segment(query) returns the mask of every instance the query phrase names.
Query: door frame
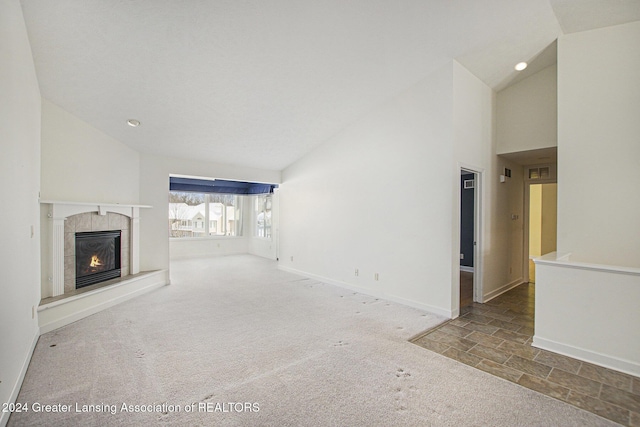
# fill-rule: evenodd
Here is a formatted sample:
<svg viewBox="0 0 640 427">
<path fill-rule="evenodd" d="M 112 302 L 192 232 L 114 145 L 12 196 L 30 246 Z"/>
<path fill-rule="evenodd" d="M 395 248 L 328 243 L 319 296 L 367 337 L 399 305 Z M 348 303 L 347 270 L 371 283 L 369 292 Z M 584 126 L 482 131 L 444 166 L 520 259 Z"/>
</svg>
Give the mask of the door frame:
<svg viewBox="0 0 640 427">
<path fill-rule="evenodd" d="M 458 220 L 456 226 L 459 229 L 457 234 L 458 238 L 454 246 L 458 249 L 455 257 L 457 261 L 455 267 L 457 271 L 456 289 L 454 293 L 456 296 L 455 308 L 459 314 L 460 308 L 460 267 L 459 263 L 460 243 L 461 209 L 461 198 L 463 189 L 461 183 L 460 176 L 464 173 L 470 173 L 474 174 L 474 246 L 473 302 L 483 303 L 483 289 L 482 272 L 483 268 L 482 249 L 482 199 L 484 175 L 484 168 L 459 162 L 458 165 L 458 172 L 456 177 L 458 186 L 457 199 L 457 216 Z"/>
<path fill-rule="evenodd" d="M 530 238 L 529 239 L 530 230 L 530 186 L 538 184 L 557 184 L 557 178 L 529 180 L 526 175 L 527 168 L 536 166 L 525 166 L 524 169 L 525 173 L 524 182 L 524 198 L 523 221 L 524 228 L 523 245 L 523 282 L 528 283 L 530 279 L 529 274 L 529 244 Z"/>
</svg>

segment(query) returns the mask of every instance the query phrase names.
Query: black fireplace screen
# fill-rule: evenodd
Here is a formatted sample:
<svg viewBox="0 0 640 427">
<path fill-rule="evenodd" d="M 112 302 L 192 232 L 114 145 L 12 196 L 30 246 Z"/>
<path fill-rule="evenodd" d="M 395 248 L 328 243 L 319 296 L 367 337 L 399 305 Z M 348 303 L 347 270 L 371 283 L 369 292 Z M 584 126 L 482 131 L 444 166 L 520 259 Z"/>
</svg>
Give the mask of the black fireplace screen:
<svg viewBox="0 0 640 427">
<path fill-rule="evenodd" d="M 76 233 L 75 237 L 76 267 L 76 289 L 121 276 L 120 250 L 121 230 L 116 231 L 84 232 Z"/>
</svg>

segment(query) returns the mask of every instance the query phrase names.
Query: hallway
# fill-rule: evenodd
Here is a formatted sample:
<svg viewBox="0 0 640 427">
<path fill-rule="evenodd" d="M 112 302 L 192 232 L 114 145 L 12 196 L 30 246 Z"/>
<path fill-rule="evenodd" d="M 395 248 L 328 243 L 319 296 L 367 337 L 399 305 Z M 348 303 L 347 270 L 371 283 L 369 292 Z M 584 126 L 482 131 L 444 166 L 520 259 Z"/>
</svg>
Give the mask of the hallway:
<svg viewBox="0 0 640 427">
<path fill-rule="evenodd" d="M 535 284 L 523 284 L 484 304 L 473 303 L 462 309 L 461 316 L 422 335 L 411 341 L 420 346 L 520 385 L 568 403 L 624 425 L 640 426 L 640 379 L 635 377 L 530 346 L 534 332 L 535 296 Z"/>
</svg>

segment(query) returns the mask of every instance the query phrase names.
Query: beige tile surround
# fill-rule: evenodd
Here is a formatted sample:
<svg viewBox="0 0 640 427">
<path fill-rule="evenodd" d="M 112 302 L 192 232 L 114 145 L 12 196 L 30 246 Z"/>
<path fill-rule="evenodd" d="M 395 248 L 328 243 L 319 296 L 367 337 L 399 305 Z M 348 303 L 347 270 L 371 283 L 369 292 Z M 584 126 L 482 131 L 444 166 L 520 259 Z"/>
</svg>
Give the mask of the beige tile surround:
<svg viewBox="0 0 640 427">
<path fill-rule="evenodd" d="M 75 269 L 75 232 L 122 230 L 121 243 L 121 277 L 129 276 L 130 256 L 129 251 L 130 233 L 130 220 L 127 216 L 117 213 L 109 212 L 104 215 L 100 215 L 96 212 L 86 212 L 66 217 L 64 225 L 64 290 L 65 294 L 75 291 L 75 282 L 76 278 Z"/>
</svg>

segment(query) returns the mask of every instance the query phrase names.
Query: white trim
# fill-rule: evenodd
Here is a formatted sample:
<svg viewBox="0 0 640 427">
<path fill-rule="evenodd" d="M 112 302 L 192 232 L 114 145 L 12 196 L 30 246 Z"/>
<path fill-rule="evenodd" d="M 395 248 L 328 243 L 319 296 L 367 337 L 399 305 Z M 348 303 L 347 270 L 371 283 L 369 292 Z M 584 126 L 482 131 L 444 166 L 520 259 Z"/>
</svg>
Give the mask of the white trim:
<svg viewBox="0 0 640 427">
<path fill-rule="evenodd" d="M 48 213 L 48 217 L 54 219 L 65 219 L 70 216 L 82 213 L 91 212 L 96 212 L 100 215 L 105 215 L 109 212 L 121 214 L 131 218 L 139 217 L 139 208 L 151 208 L 151 206 L 99 203 L 90 203 L 47 201 L 40 201 L 40 204 L 49 204 L 51 207 Z"/>
<path fill-rule="evenodd" d="M 462 162 L 458 162 L 458 168 L 462 170 L 466 170 L 475 173 L 483 173 L 485 172 L 485 168 L 480 167 Z"/>
<path fill-rule="evenodd" d="M 533 260 L 536 265 L 545 265 L 575 269 L 620 274 L 636 276 L 640 276 L 640 268 L 588 263 L 570 261 L 570 253 L 561 253 L 553 252 L 540 257 L 533 258 Z"/>
<path fill-rule="evenodd" d="M 51 271 L 50 275 L 51 279 L 51 295 L 54 296 L 62 295 L 64 292 L 64 272 L 65 268 L 64 264 L 65 258 L 65 246 L 64 219 L 51 218 L 50 236 L 51 248 Z"/>
<path fill-rule="evenodd" d="M 139 255 L 140 221 L 139 214 L 140 208 L 151 208 L 151 206 L 99 203 L 63 202 L 42 200 L 41 205 L 49 205 L 47 216 L 51 224 L 49 232 L 51 254 L 50 258 L 51 271 L 46 275 L 51 277 L 50 295 L 55 297 L 64 294 L 64 220 L 73 215 L 90 212 L 95 212 L 103 216 L 110 212 L 120 214 L 130 218 L 129 231 L 129 275 L 137 274 L 140 270 Z"/>
<path fill-rule="evenodd" d="M 130 243 L 129 274 L 132 275 L 140 272 L 140 258 L 139 254 L 140 240 L 140 227 L 139 208 L 133 207 L 132 209 L 132 215 L 130 218 L 129 233 L 130 231 Z"/>
<path fill-rule="evenodd" d="M 36 346 L 40 335 L 36 329 L 33 337 L 31 345 L 29 349 L 25 358 L 18 377 L 12 389 L 8 402 L 15 403 L 18 397 L 19 392 L 21 388 L 27 371 Z M 9 420 L 11 413 L 9 412 L 0 412 L 0 427 L 5 427 Z"/>
<path fill-rule="evenodd" d="M 168 270 L 157 270 L 119 283 L 83 293 L 42 305 L 38 307 L 40 330 L 41 335 L 84 318 L 120 303 L 166 285 L 168 284 Z"/>
<path fill-rule="evenodd" d="M 474 273 L 474 267 L 464 266 L 460 266 L 460 271 Z"/>
<path fill-rule="evenodd" d="M 536 180 L 528 180 L 526 176 L 527 174 L 527 166 L 524 166 L 524 173 L 523 180 L 524 190 L 523 229 L 523 261 L 522 265 L 523 273 L 523 279 L 525 282 L 529 282 L 531 278 L 529 276 L 529 260 L 531 259 L 535 260 L 535 256 L 530 256 L 529 250 L 530 240 L 530 197 L 531 199 L 530 190 L 531 185 L 553 184 L 557 184 L 557 175 L 554 179 Z M 556 217 L 557 215 L 557 206 L 556 208 Z"/>
<path fill-rule="evenodd" d="M 482 248 L 484 240 L 483 216 L 483 206 L 485 181 L 485 168 L 472 165 L 461 162 L 457 162 L 458 171 L 456 177 L 458 182 L 463 171 L 473 173 L 475 182 L 474 189 L 474 268 L 473 291 L 473 301 L 481 303 L 484 301 L 483 288 L 483 252 Z M 458 276 L 457 283 L 452 283 L 452 290 L 455 300 L 453 314 L 460 311 L 459 303 L 460 298 L 459 291 L 460 285 Z M 456 227 L 460 228 L 460 201 L 462 188 L 460 188 L 457 195 L 458 202 L 457 206 L 459 211 L 454 214 L 458 216 L 458 223 Z M 459 242 L 454 246 L 455 252 L 453 259 L 458 259 L 460 250 Z M 459 262 L 455 261 L 456 265 Z"/>
<path fill-rule="evenodd" d="M 564 344 L 550 340 L 534 335 L 533 339 L 532 346 L 557 353 L 608 368 L 635 376 L 640 376 L 640 364 L 635 362 L 614 357 L 589 350 Z"/>
<path fill-rule="evenodd" d="M 93 205 L 109 207 L 119 207 L 134 208 L 132 207 L 141 208 L 151 208 L 153 207 L 148 205 L 128 204 L 113 203 L 91 202 L 78 202 L 68 201 L 46 200 L 40 200 L 40 204 L 55 204 L 76 205 L 85 206 L 89 205 Z"/>
<path fill-rule="evenodd" d="M 284 266 L 278 264 L 278 269 L 322 282 L 374 297 L 397 303 L 446 317 L 450 319 L 458 316 L 455 311 L 446 310 L 439 307 L 433 306 L 415 301 L 396 296 L 374 291 L 344 282 L 335 280 L 314 274 Z"/>
<path fill-rule="evenodd" d="M 523 282 L 522 278 L 519 278 L 501 287 L 490 292 L 483 296 L 483 300 L 480 302 L 485 303 L 499 296 L 520 285 L 527 282 Z"/>
</svg>

